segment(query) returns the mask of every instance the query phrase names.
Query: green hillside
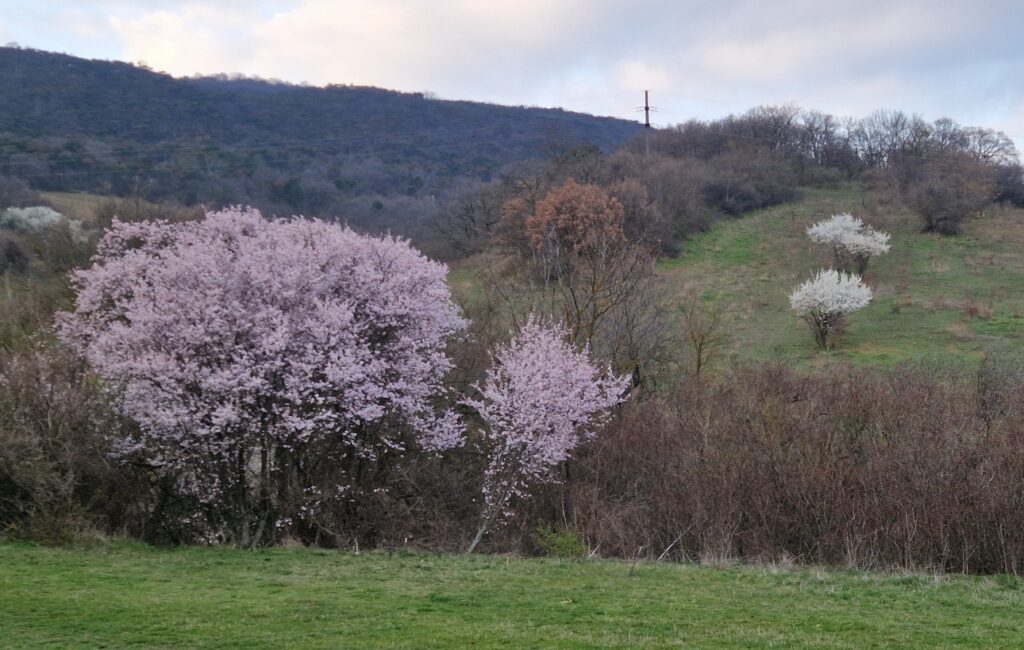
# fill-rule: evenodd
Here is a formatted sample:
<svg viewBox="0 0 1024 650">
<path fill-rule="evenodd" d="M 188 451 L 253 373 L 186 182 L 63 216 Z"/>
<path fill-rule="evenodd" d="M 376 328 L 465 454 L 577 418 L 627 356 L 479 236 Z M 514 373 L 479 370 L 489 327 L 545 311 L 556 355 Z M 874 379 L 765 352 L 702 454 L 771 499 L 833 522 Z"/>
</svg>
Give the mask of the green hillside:
<svg viewBox="0 0 1024 650">
<path fill-rule="evenodd" d="M 967 223 L 962 236 L 950 237 L 922 234 L 913 213 L 879 206 L 863 189 L 853 185 L 831 190 L 808 190 L 800 201 L 757 212 L 719 225 L 688 242 L 683 255 L 660 265 L 674 288 L 682 292 L 694 292 L 723 310 L 730 350 L 736 357 L 762 360 L 780 358 L 805 363 L 824 363 L 832 359 L 885 364 L 924 358 L 964 360 L 977 359 L 985 350 L 1024 343 L 1024 211 L 997 207 Z M 788 295 L 794 287 L 829 262 L 827 249 L 811 243 L 804 232 L 815 221 L 847 210 L 892 234 L 892 252 L 872 261 L 865 280 L 876 290 L 873 304 L 848 318 L 848 327 L 836 351 L 825 354 L 816 351 L 810 333 L 789 307 Z"/>
</svg>

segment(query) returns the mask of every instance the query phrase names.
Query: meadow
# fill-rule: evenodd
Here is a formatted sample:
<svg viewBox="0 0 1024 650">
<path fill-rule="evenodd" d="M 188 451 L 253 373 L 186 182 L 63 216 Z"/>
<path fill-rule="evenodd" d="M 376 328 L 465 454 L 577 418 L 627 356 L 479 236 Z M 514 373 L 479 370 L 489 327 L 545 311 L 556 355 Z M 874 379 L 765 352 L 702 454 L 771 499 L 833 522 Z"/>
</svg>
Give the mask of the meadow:
<svg viewBox="0 0 1024 650">
<path fill-rule="evenodd" d="M 4 647 L 147 647 L 544 648 L 679 647 L 726 648 L 816 647 L 873 648 L 936 646 L 990 648 L 1019 647 L 1024 634 L 1024 583 L 1012 576 L 977 577 L 874 573 L 772 566 L 703 567 L 694 565 L 593 560 L 527 559 L 518 557 L 437 555 L 414 552 L 355 553 L 321 549 L 285 548 L 245 551 L 216 548 L 155 548 L 133 543 L 101 542 L 82 548 L 50 548 L 21 544 L 0 544 L 0 628 Z"/>
<path fill-rule="evenodd" d="M 806 365 L 838 360 L 885 365 L 924 359 L 972 363 L 986 352 L 1019 345 L 1024 338 L 1024 257 L 1019 253 L 1024 242 L 1024 210 L 996 207 L 966 222 L 963 234 L 952 237 L 921 233 L 918 219 L 904 208 L 880 206 L 857 185 L 831 189 L 807 189 L 800 201 L 758 211 L 740 219 L 721 223 L 687 242 L 683 256 L 661 263 L 661 270 L 676 291 L 698 294 L 705 303 L 722 308 L 729 351 L 733 356 L 756 360 L 783 359 Z M 818 353 L 806 327 L 791 311 L 787 297 L 794 287 L 830 262 L 827 249 L 811 243 L 805 233 L 810 224 L 839 212 L 851 212 L 892 235 L 890 252 L 873 260 L 864 279 L 876 292 L 872 305 L 849 317 L 847 329 L 836 351 Z"/>
</svg>

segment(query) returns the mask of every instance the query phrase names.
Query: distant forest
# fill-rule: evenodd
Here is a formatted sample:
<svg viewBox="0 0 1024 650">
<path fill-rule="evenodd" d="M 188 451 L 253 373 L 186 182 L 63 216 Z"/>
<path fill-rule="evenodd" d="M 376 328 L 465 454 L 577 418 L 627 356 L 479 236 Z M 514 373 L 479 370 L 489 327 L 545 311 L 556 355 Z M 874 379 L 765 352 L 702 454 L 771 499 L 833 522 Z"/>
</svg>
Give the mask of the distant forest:
<svg viewBox="0 0 1024 650">
<path fill-rule="evenodd" d="M 559 110 L 440 100 L 423 93 L 403 93 L 368 87 L 343 86 L 312 87 L 267 80 L 222 76 L 182 79 L 127 63 L 91 60 L 19 47 L 3 47 L 0 56 L 0 175 L 22 179 L 37 190 L 78 191 L 195 204 L 219 205 L 247 203 L 277 214 L 341 215 L 366 227 L 400 229 L 429 215 L 445 194 L 464 180 L 487 182 L 511 164 L 585 144 L 611 152 L 641 130 L 636 123 Z"/>
</svg>

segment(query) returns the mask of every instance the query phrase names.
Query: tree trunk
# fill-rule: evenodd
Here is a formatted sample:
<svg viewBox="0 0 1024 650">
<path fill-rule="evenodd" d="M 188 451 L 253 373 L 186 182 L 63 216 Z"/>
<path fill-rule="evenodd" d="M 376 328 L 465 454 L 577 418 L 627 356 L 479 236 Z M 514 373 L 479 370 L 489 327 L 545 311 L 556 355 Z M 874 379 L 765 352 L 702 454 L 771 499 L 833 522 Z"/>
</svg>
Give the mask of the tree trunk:
<svg viewBox="0 0 1024 650">
<path fill-rule="evenodd" d="M 481 524 L 473 540 L 468 548 L 466 552 L 467 554 L 472 553 L 481 541 L 486 533 L 489 526 L 487 521 L 481 522 Z"/>
</svg>

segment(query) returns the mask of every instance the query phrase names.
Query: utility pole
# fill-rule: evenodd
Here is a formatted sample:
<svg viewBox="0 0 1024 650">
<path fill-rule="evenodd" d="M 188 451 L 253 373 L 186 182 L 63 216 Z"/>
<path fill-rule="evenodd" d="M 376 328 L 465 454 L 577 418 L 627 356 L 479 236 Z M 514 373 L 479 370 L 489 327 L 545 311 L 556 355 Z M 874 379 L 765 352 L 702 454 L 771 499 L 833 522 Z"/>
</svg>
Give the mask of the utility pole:
<svg viewBox="0 0 1024 650">
<path fill-rule="evenodd" d="M 650 117 L 649 90 L 644 90 L 645 100 L 644 109 L 645 117 L 644 125 L 645 129 L 644 135 L 645 151 L 645 157 L 649 157 L 649 129 L 651 128 Z"/>
</svg>

